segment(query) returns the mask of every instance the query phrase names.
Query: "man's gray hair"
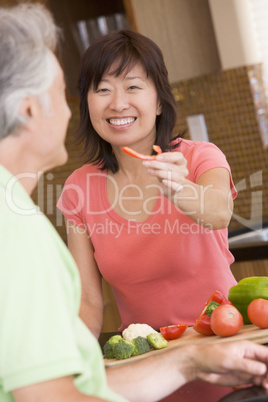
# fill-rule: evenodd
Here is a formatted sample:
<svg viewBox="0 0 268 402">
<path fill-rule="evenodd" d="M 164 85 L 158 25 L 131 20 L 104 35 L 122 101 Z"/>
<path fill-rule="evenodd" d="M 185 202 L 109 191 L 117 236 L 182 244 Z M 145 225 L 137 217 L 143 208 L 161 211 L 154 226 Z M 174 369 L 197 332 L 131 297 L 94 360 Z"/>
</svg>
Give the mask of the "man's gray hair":
<svg viewBox="0 0 268 402">
<path fill-rule="evenodd" d="M 37 3 L 33 4 L 25 3 L 14 7 L 8 8 L 0 8 L 0 139 L 15 131 L 16 128 L 26 123 L 25 118 L 19 114 L 19 108 L 22 100 L 29 96 L 36 96 L 43 104 L 46 100 L 45 94 L 52 83 L 55 75 L 55 70 L 53 62 L 52 53 L 56 51 L 58 36 L 58 30 L 49 11 L 45 7 Z"/>
</svg>

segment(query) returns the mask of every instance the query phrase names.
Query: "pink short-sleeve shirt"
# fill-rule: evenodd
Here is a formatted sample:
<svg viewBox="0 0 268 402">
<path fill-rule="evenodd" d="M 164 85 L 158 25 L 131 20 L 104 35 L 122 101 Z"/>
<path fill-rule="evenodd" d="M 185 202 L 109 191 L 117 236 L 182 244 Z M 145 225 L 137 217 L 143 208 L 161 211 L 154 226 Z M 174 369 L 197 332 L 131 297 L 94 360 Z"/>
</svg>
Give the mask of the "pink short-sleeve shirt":
<svg viewBox="0 0 268 402">
<path fill-rule="evenodd" d="M 193 325 L 200 313 L 204 304 L 214 290 L 220 290 L 226 297 L 231 286 L 237 284 L 230 270 L 230 264 L 235 260 L 229 250 L 227 229 L 217 230 L 208 230 L 185 215 L 166 198 L 159 193 L 154 209 L 148 218 L 142 222 L 135 222 L 124 219 L 115 212 L 107 197 L 106 183 L 109 178 L 106 171 L 102 171 L 92 164 L 88 164 L 73 172 L 67 180 L 57 205 L 67 219 L 74 225 L 87 230 L 93 244 L 95 252 L 94 256 L 101 274 L 112 287 L 122 320 L 121 330 L 133 323 L 145 323 L 157 329 L 162 326 L 183 323 Z M 226 168 L 230 172 L 230 168 L 224 154 L 212 143 L 190 141 L 183 139 L 176 150 L 182 152 L 187 160 L 188 179 L 195 183 L 199 176 L 208 170 L 218 167 Z M 230 173 L 230 183 L 233 198 L 237 197 Z"/>
</svg>

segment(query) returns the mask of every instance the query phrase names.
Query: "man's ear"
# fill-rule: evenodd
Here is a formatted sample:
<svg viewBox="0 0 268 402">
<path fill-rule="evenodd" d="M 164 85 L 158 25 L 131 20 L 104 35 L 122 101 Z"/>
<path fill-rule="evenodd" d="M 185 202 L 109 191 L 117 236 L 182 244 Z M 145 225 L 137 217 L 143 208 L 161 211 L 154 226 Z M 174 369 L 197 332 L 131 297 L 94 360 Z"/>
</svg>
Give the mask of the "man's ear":
<svg viewBox="0 0 268 402">
<path fill-rule="evenodd" d="M 28 97 L 26 98 L 25 98 L 21 101 L 19 109 L 19 113 L 24 120 L 28 120 L 36 117 L 37 113 L 40 113 L 40 105 L 38 101 L 35 97 Z"/>
</svg>

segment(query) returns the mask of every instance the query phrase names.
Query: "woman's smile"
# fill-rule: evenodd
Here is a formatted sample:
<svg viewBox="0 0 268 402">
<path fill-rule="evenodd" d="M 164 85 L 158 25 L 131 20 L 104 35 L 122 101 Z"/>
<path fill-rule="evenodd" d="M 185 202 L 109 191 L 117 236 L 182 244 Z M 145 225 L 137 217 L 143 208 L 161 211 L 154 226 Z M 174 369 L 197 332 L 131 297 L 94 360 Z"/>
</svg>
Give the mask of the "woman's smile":
<svg viewBox="0 0 268 402">
<path fill-rule="evenodd" d="M 119 129 L 128 127 L 134 123 L 136 119 L 136 117 L 126 117 L 122 118 L 113 118 L 107 119 L 107 123 L 108 122 L 110 126 L 115 127 L 116 129 L 120 128 Z"/>
</svg>

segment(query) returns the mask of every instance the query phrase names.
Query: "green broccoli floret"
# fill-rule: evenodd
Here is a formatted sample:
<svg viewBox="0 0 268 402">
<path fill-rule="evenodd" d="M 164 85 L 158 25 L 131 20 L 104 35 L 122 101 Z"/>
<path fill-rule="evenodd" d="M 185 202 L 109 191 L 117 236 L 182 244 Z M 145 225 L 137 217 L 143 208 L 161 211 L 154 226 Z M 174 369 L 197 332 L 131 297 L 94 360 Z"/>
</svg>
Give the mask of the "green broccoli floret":
<svg viewBox="0 0 268 402">
<path fill-rule="evenodd" d="M 155 349 L 160 349 L 164 348 L 168 345 L 168 341 L 163 337 L 161 333 L 152 333 L 147 336 L 147 339 L 150 345 L 151 346 Z"/>
<path fill-rule="evenodd" d="M 107 359 L 111 359 L 114 358 L 114 354 L 113 349 L 114 349 L 114 345 L 123 339 L 122 336 L 118 335 L 113 335 L 104 345 L 103 350 L 104 354 Z"/>
<path fill-rule="evenodd" d="M 215 309 L 220 306 L 220 304 L 214 301 L 213 301 L 209 303 L 206 309 L 206 313 L 210 318 L 212 314 Z"/>
<path fill-rule="evenodd" d="M 150 346 L 148 341 L 146 338 L 139 336 L 132 341 L 132 342 L 134 346 L 134 350 L 132 355 L 135 356 L 140 355 L 146 353 L 150 351 Z"/>
<path fill-rule="evenodd" d="M 134 350 L 134 344 L 125 340 L 121 340 L 114 345 L 113 351 L 114 357 L 118 360 L 129 358 L 132 354 Z"/>
</svg>

